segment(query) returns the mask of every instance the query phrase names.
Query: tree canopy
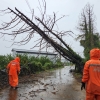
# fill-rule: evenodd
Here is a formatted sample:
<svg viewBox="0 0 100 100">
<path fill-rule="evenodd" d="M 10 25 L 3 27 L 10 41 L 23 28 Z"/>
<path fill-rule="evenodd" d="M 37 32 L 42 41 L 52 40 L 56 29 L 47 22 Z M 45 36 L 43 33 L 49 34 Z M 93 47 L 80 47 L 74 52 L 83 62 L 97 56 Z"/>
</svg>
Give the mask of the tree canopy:
<svg viewBox="0 0 100 100">
<path fill-rule="evenodd" d="M 81 46 L 85 47 L 84 48 L 84 55 L 87 61 L 89 58 L 89 51 L 93 48 L 100 48 L 100 44 L 99 33 L 96 32 L 95 17 L 93 11 L 93 6 L 92 6 L 88 3 L 84 8 L 82 11 L 79 22 L 78 27 L 77 27 L 80 32 L 80 35 L 78 35 L 77 39 L 80 39 L 80 42 Z"/>
</svg>

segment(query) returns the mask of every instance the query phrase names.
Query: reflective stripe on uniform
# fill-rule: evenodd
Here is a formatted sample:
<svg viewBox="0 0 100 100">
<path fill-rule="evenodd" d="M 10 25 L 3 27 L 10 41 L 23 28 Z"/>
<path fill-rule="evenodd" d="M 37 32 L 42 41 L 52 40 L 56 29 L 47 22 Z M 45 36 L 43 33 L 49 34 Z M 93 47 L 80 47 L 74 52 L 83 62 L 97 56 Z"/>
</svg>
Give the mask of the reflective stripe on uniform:
<svg viewBox="0 0 100 100">
<path fill-rule="evenodd" d="M 96 67 L 94 66 L 99 67 L 100 67 L 100 64 L 89 64 L 89 67 Z"/>
<path fill-rule="evenodd" d="M 89 67 L 94 67 L 93 70 L 95 72 L 100 72 L 100 64 L 90 64 Z"/>
<path fill-rule="evenodd" d="M 11 62 L 11 66 L 13 67 L 19 64 L 16 62 Z"/>
</svg>

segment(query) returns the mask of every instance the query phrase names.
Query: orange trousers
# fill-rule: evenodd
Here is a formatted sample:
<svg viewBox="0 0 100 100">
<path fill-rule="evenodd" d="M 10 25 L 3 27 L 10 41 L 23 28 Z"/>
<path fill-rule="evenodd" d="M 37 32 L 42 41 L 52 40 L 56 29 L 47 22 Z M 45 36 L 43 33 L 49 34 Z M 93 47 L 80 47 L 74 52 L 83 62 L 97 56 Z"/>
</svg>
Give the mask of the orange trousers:
<svg viewBox="0 0 100 100">
<path fill-rule="evenodd" d="M 18 85 L 18 75 L 9 75 L 9 82 L 10 86 L 15 87 Z"/>
<path fill-rule="evenodd" d="M 90 94 L 91 93 L 86 93 L 86 100 L 100 100 L 100 95 Z"/>
</svg>

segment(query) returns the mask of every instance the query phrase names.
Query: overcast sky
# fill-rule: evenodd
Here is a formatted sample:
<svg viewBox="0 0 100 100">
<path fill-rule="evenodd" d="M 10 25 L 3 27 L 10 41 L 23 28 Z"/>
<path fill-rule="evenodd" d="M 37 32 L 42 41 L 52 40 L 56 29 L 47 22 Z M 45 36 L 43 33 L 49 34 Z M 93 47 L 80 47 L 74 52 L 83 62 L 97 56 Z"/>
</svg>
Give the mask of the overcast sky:
<svg viewBox="0 0 100 100">
<path fill-rule="evenodd" d="M 58 25 L 60 30 L 68 31 L 69 30 L 73 31 L 76 35 L 80 32 L 77 29 L 76 31 L 76 27 L 78 24 L 80 14 L 87 3 L 89 3 L 94 6 L 94 9 L 93 10 L 96 17 L 96 22 L 97 32 L 100 32 L 100 22 L 99 24 L 100 20 L 100 10 L 99 12 L 100 6 L 100 0 L 46 0 L 47 12 L 48 15 L 53 15 L 53 12 L 56 12 L 58 18 L 62 16 L 62 15 L 66 15 L 68 16 L 61 20 L 60 21 Z M 39 2 L 37 2 L 42 0 L 27 0 L 29 4 L 30 5 L 28 6 L 26 0 L 0 0 L 1 1 L 0 4 L 0 10 L 7 9 L 5 8 L 11 7 L 9 8 L 14 9 L 16 7 L 26 15 L 28 16 L 28 13 L 30 17 L 30 9 L 34 9 L 36 15 L 38 16 L 38 10 L 39 12 L 38 6 L 39 8 Z M 0 46 L 1 50 L 0 51 L 0 55 L 4 55 L 12 53 L 11 52 L 12 48 L 22 49 L 26 49 L 30 50 L 32 46 L 32 42 L 29 43 L 29 44 L 22 46 L 11 46 L 11 47 L 9 46 L 13 43 L 11 42 L 8 42 L 8 40 L 10 41 L 10 38 L 6 38 L 7 41 L 6 42 L 4 38 L 1 38 L 0 41 Z M 82 57 L 83 47 L 81 47 L 79 41 L 75 41 L 74 38 L 70 37 L 71 36 L 66 36 L 66 40 L 67 44 L 69 44 L 75 52 L 79 53 Z M 1 20 L 3 21 L 4 19 L 4 21 L 8 19 L 8 17 L 3 16 L 3 19 L 0 20 L 0 24 L 1 24 Z M 31 8 L 28 7 L 30 6 L 30 7 Z"/>
</svg>

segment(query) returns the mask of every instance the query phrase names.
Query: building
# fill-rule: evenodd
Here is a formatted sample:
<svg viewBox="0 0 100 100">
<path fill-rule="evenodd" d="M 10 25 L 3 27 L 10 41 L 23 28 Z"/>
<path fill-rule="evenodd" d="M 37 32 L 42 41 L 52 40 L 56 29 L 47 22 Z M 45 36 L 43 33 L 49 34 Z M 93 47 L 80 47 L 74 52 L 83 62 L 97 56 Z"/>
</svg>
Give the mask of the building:
<svg viewBox="0 0 100 100">
<path fill-rule="evenodd" d="M 56 61 L 57 55 L 57 54 L 50 52 L 39 51 L 41 52 L 37 51 L 31 50 L 20 49 L 17 49 L 13 48 L 12 51 L 14 57 L 18 54 L 24 55 L 22 54 L 27 54 L 27 56 L 31 57 L 29 56 L 40 57 L 42 56 L 43 57 L 47 57 L 54 62 Z"/>
</svg>

